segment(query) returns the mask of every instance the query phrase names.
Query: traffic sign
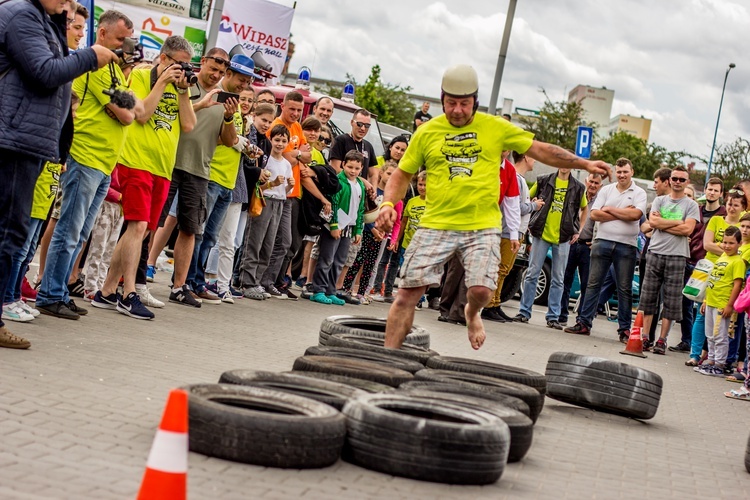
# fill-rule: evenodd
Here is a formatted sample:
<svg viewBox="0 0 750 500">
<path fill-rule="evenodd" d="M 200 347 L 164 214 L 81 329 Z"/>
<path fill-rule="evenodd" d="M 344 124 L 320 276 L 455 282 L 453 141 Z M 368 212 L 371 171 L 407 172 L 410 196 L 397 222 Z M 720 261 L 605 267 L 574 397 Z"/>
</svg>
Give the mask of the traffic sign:
<svg viewBox="0 0 750 500">
<path fill-rule="evenodd" d="M 593 136 L 593 130 L 591 127 L 579 126 L 577 130 L 577 134 L 575 152 L 577 156 L 588 159 L 591 155 L 591 148 Z"/>
</svg>

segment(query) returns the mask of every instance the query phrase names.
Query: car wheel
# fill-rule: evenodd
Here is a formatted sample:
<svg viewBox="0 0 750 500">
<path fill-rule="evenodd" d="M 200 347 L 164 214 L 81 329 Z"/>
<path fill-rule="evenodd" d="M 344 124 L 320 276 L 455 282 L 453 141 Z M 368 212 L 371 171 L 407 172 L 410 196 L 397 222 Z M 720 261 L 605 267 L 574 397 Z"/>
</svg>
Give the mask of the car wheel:
<svg viewBox="0 0 750 500">
<path fill-rule="evenodd" d="M 523 280 L 523 272 L 516 270 L 512 270 L 506 277 L 503 283 L 500 300 L 503 303 L 515 297 L 518 293 L 520 291 Z"/>
<path fill-rule="evenodd" d="M 546 258 L 538 278 L 537 283 L 534 304 L 545 306 L 548 305 L 548 299 L 551 282 L 551 262 Z"/>
</svg>

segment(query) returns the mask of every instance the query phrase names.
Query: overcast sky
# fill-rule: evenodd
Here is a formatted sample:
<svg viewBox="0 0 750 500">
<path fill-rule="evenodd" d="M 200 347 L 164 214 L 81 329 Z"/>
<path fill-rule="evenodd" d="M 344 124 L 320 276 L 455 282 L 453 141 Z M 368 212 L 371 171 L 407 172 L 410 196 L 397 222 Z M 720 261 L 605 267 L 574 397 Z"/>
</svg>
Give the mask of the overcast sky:
<svg viewBox="0 0 750 500">
<path fill-rule="evenodd" d="M 730 142 L 738 136 L 750 138 L 750 58 L 745 55 L 750 37 L 750 1 L 734 0 L 518 0 L 500 96 L 513 99 L 516 107 L 539 109 L 544 99 L 538 88 L 544 87 L 552 101 L 562 100 L 577 83 L 616 90 L 612 112 L 644 116 L 653 120 L 650 140 L 671 150 L 686 150 L 695 154 L 709 156 L 724 75 L 730 61 L 738 65 L 729 75 L 717 143 Z M 446 67 L 460 63 L 472 64 L 480 75 L 480 103 L 488 104 L 509 1 L 467 0 L 448 2 L 424 0 L 298 0 L 292 31 L 297 50 L 289 70 L 305 65 L 312 67 L 314 76 L 341 80 L 348 71 L 362 83 L 374 64 L 381 64 L 383 81 L 411 86 L 416 93 L 439 97 L 441 75 Z M 289 6 L 293 0 L 275 0 Z"/>
</svg>

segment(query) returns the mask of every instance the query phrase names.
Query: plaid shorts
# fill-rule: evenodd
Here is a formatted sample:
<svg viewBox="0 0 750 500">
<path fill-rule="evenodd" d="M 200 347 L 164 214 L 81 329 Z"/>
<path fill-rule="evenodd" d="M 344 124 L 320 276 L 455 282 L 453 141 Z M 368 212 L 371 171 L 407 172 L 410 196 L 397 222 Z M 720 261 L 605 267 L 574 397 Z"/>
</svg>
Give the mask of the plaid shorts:
<svg viewBox="0 0 750 500">
<path fill-rule="evenodd" d="M 400 275 L 401 280 L 399 286 L 403 288 L 413 288 L 432 285 L 439 286 L 445 265 L 454 254 L 458 256 L 465 270 L 466 287 L 481 286 L 494 290 L 497 282 L 497 272 L 500 260 L 500 250 L 501 234 L 498 229 L 490 229 L 474 231 L 456 231 L 419 228 L 414 235 L 405 253 Z"/>
<path fill-rule="evenodd" d="M 682 321 L 682 292 L 684 285 L 685 257 L 676 255 L 665 255 L 648 252 L 644 277 L 641 287 L 640 303 L 639 308 L 646 315 L 655 315 L 658 311 L 660 290 L 662 291 L 663 303 L 662 317 L 674 321 Z"/>
</svg>

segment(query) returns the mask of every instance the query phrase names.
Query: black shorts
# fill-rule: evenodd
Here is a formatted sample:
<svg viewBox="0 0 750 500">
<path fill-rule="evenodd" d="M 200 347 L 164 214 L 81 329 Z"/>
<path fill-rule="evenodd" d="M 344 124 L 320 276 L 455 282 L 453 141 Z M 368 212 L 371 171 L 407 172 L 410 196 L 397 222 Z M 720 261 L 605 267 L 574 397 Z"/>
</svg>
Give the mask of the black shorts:
<svg viewBox="0 0 750 500">
<path fill-rule="evenodd" d="M 207 219 L 206 199 L 209 180 L 194 175 L 181 170 L 174 169 L 168 197 L 164 205 L 159 223 L 160 227 L 164 225 L 174 198 L 177 196 L 177 220 L 179 229 L 190 234 L 202 234 L 203 225 Z"/>
</svg>

